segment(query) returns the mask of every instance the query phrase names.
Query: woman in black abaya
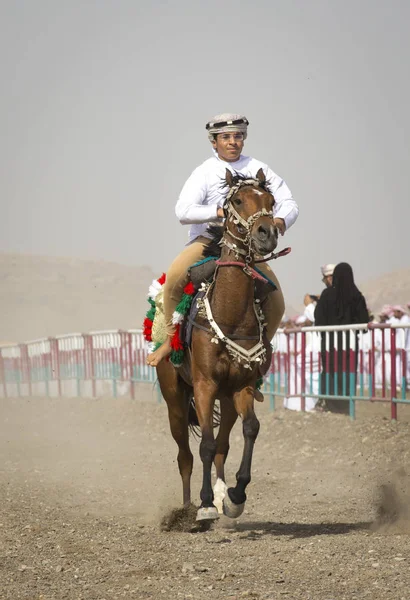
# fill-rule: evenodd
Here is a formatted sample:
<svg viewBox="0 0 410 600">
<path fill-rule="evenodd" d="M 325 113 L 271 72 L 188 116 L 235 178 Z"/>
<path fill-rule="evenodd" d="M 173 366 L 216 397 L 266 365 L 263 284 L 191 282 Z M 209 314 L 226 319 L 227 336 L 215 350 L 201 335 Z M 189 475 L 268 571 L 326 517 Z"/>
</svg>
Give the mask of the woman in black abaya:
<svg viewBox="0 0 410 600">
<path fill-rule="evenodd" d="M 354 283 L 354 278 L 351 266 L 346 263 L 340 263 L 335 268 L 333 276 L 333 285 L 323 291 L 315 310 L 315 326 L 347 325 L 369 323 L 369 315 L 364 297 Z M 334 333 L 329 333 L 329 366 L 327 372 L 326 358 L 325 333 L 322 334 L 322 346 L 321 350 L 322 358 L 321 393 L 332 395 L 350 395 L 350 348 L 355 349 L 353 370 L 355 374 L 353 395 L 355 395 L 358 354 L 357 350 L 358 344 L 358 332 L 347 332 L 337 332 L 337 362 L 335 366 Z M 349 402 L 342 400 L 334 400 L 326 399 L 326 407 L 333 412 L 349 413 Z M 343 388 L 343 357 L 342 346 L 344 336 L 346 340 L 346 361 L 345 392 Z M 326 374 L 328 374 L 329 386 L 328 393 L 326 389 Z M 337 372 L 337 389 L 335 392 L 335 381 L 334 376 Z"/>
</svg>

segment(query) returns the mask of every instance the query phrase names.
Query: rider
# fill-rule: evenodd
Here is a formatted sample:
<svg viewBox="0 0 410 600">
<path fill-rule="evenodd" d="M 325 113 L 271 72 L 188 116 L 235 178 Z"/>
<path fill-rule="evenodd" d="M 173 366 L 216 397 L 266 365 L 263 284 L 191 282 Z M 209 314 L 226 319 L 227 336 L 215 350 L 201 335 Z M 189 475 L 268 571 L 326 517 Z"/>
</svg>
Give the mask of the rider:
<svg viewBox="0 0 410 600">
<path fill-rule="evenodd" d="M 182 296 L 184 288 L 188 281 L 188 268 L 201 259 L 204 247 L 209 243 L 208 225 L 212 222 L 221 221 L 224 216 L 223 207 L 226 193 L 221 187 L 221 182 L 225 181 L 227 167 L 233 174 L 238 173 L 254 179 L 258 170 L 263 169 L 270 190 L 275 198 L 274 223 L 282 235 L 296 221 L 299 210 L 286 183 L 265 164 L 251 157 L 241 154 L 247 134 L 247 130 L 249 123 L 245 116 L 234 114 L 223 114 L 213 117 L 206 125 L 209 139 L 213 147 L 214 155 L 196 168 L 184 185 L 176 205 L 175 213 L 181 224 L 190 224 L 189 241 L 185 248 L 173 262 L 169 268 L 164 289 L 164 310 L 167 327 L 167 340 L 154 352 L 148 355 L 147 363 L 154 367 L 171 352 L 171 338 L 176 328 L 172 321 L 173 313 Z M 284 304 L 283 295 L 277 278 L 266 263 L 261 263 L 258 268 L 277 285 L 277 290 L 269 294 L 263 306 L 263 311 L 266 318 L 268 339 L 271 340 L 284 314 Z"/>
</svg>

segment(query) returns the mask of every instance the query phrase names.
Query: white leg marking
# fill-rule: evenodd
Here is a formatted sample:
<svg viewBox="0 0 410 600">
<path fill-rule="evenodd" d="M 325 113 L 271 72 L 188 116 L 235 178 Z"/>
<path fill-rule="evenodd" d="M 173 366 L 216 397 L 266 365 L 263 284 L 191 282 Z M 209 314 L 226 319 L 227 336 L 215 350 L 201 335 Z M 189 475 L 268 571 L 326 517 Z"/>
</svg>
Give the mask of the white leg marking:
<svg viewBox="0 0 410 600">
<path fill-rule="evenodd" d="M 223 502 L 226 495 L 227 489 L 227 485 L 222 479 L 218 478 L 215 484 L 213 489 L 214 495 L 214 504 L 217 509 L 219 514 L 223 514 Z"/>
</svg>

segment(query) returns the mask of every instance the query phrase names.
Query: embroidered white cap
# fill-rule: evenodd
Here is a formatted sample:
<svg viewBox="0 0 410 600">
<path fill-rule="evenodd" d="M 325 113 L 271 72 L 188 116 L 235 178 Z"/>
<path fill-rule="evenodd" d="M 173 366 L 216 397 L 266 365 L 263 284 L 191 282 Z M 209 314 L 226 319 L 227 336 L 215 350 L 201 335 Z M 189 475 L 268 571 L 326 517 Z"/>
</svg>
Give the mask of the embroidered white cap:
<svg viewBox="0 0 410 600">
<path fill-rule="evenodd" d="M 333 275 L 334 270 L 336 266 L 335 264 L 327 264 L 321 267 L 321 271 L 323 276 L 328 276 Z"/>
<path fill-rule="evenodd" d="M 224 113 L 213 117 L 207 122 L 206 127 L 208 133 L 208 137 L 211 142 L 214 138 L 215 134 L 227 132 L 242 132 L 245 140 L 247 136 L 247 129 L 249 122 L 245 116 L 231 113 Z"/>
</svg>

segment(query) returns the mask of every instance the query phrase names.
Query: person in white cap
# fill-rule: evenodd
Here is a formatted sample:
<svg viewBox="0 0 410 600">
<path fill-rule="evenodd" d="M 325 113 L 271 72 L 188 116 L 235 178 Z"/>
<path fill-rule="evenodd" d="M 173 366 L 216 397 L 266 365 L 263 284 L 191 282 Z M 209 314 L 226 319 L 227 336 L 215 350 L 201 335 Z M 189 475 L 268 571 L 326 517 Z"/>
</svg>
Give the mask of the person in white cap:
<svg viewBox="0 0 410 600">
<path fill-rule="evenodd" d="M 322 267 L 321 266 L 322 277 L 322 281 L 325 285 L 328 288 L 332 287 L 333 277 L 333 273 L 336 265 L 334 264 L 327 264 Z"/>
<path fill-rule="evenodd" d="M 184 288 L 188 281 L 188 270 L 190 266 L 201 259 L 204 248 L 209 242 L 210 237 L 207 231 L 209 224 L 224 217 L 223 207 L 226 195 L 222 185 L 226 177 L 226 170 L 254 179 L 259 169 L 263 170 L 268 185 L 275 199 L 275 210 L 274 223 L 282 235 L 293 225 L 298 216 L 298 207 L 286 183 L 264 163 L 242 153 L 249 123 L 244 115 L 225 113 L 214 117 L 205 125 L 214 152 L 213 156 L 196 168 L 184 185 L 175 208 L 176 215 L 182 225 L 190 225 L 188 244 L 170 266 L 167 275 L 164 291 L 164 310 L 167 327 L 167 339 L 158 350 L 148 355 L 147 363 L 154 367 L 171 352 L 170 340 L 175 330 L 172 320 L 173 313 L 182 296 Z M 276 284 L 277 289 L 269 295 L 264 305 L 264 313 L 267 319 L 267 337 L 271 340 L 284 314 L 284 301 L 279 282 L 267 263 L 261 263 L 260 268 L 263 273 Z"/>
</svg>

